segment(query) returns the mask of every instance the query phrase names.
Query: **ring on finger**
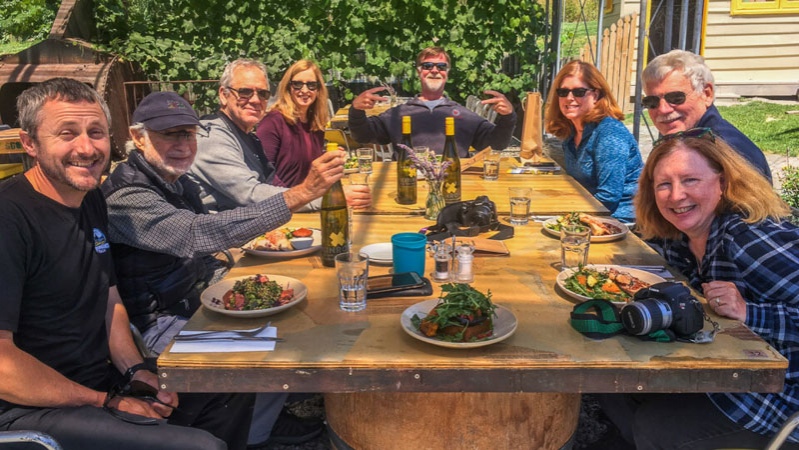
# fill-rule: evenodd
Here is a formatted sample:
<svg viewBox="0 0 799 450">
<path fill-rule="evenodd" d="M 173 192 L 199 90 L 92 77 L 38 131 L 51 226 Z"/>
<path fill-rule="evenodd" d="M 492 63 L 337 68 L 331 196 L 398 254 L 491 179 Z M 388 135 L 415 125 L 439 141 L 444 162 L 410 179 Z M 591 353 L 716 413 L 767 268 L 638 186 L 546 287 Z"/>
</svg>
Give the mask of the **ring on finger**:
<svg viewBox="0 0 799 450">
<path fill-rule="evenodd" d="M 714 299 L 717 306 L 720 306 L 720 299 L 721 298 L 717 297 Z"/>
</svg>

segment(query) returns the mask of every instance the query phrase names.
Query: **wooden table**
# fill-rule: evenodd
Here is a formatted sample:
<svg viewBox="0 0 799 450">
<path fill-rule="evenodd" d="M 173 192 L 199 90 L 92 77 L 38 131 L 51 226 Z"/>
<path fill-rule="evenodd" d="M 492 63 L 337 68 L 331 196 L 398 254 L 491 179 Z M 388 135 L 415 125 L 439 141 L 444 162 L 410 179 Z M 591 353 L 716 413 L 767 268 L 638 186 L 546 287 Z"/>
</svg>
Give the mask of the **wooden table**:
<svg viewBox="0 0 799 450">
<path fill-rule="evenodd" d="M 511 167 L 512 161 L 503 158 L 499 179 L 495 181 L 484 181 L 481 174 L 462 173 L 462 200 L 471 200 L 480 195 L 487 195 L 496 205 L 498 214 L 508 216 L 509 208 L 508 187 L 522 185 L 532 187 L 531 213 L 538 215 L 557 215 L 575 211 L 601 215 L 606 215 L 610 212 L 572 177 L 564 174 L 509 174 L 505 172 Z M 429 189 L 425 180 L 419 180 L 417 184 L 418 193 L 416 205 L 401 205 L 396 202 L 396 162 L 375 162 L 369 183 L 372 190 L 373 202 L 369 209 L 354 212 L 360 214 L 423 215 L 425 203 Z"/>
<path fill-rule="evenodd" d="M 350 106 L 352 105 L 348 104 L 336 111 L 334 116 L 330 118 L 330 124 L 331 128 L 342 129 L 348 129 L 348 115 Z M 365 111 L 367 116 L 372 116 L 381 114 L 391 108 L 390 103 L 379 103 L 372 108 Z"/>
<path fill-rule="evenodd" d="M 780 391 L 788 362 L 741 323 L 715 317 L 723 327 L 715 342 L 708 345 L 645 342 L 625 335 L 598 342 L 584 337 L 568 325 L 569 314 L 575 303 L 556 288 L 559 241 L 543 233 L 539 223 L 517 227 L 515 237 L 506 241 L 511 257 L 476 257 L 474 288 L 492 291 L 494 302 L 510 309 L 518 320 L 518 330 L 506 341 L 478 349 L 447 349 L 421 342 L 407 335 L 400 325 L 400 313 L 425 297 L 369 300 L 366 311 L 351 314 L 339 310 L 334 269 L 323 267 L 318 254 L 291 260 L 272 260 L 246 255 L 241 257 L 229 276 L 265 273 L 295 277 L 307 285 L 309 293 L 304 303 L 267 319 L 238 320 L 200 308 L 185 329 L 198 330 L 248 328 L 272 320 L 284 342 L 278 343 L 275 352 L 253 353 L 173 354 L 167 349 L 157 361 L 163 389 L 193 392 L 325 392 L 328 420 L 334 433 L 357 448 L 440 448 L 441 441 L 453 448 L 562 448 L 577 426 L 580 392 L 639 392 Z M 631 233 L 624 240 L 591 245 L 589 261 L 598 264 L 663 264 L 660 257 Z M 354 216 L 354 247 L 386 241 L 396 232 L 414 231 L 430 223 L 419 217 L 404 217 L 401 223 L 387 215 Z M 319 226 L 319 215 L 296 215 L 291 226 Z M 389 267 L 372 265 L 370 275 L 388 273 Z M 432 261 L 428 258 L 427 271 L 432 269 Z"/>
</svg>

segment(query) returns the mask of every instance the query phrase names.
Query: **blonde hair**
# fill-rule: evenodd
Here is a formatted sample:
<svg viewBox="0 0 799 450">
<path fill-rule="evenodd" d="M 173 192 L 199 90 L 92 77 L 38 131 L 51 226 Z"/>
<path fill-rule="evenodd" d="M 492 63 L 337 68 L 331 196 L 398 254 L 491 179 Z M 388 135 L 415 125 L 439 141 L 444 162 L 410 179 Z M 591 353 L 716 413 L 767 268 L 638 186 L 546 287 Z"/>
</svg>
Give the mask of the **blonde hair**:
<svg viewBox="0 0 799 450">
<path fill-rule="evenodd" d="M 584 122 L 589 123 L 598 122 L 609 116 L 620 120 L 624 120 L 624 115 L 610 91 L 610 87 L 600 72 L 591 64 L 576 60 L 568 63 L 558 72 L 548 96 L 545 117 L 546 130 L 560 139 L 565 139 L 571 135 L 573 127 L 571 120 L 565 117 L 560 109 L 558 97 L 556 91 L 567 76 L 575 76 L 579 78 L 592 89 L 597 91 L 598 98 L 592 110 L 585 115 Z"/>
<path fill-rule="evenodd" d="M 636 210 L 637 228 L 644 239 L 658 238 L 679 239 L 683 233 L 662 216 L 656 204 L 654 184 L 654 171 L 663 158 L 679 149 L 686 149 L 694 151 L 706 160 L 714 172 L 721 174 L 722 196 L 716 210 L 717 215 L 736 213 L 741 215 L 745 223 L 751 224 L 758 223 L 768 218 L 778 221 L 790 214 L 790 209 L 774 191 L 770 183 L 762 174 L 718 136 L 713 139 L 704 137 L 678 137 L 667 139 L 655 147 L 650 154 L 639 179 L 638 192 L 634 199 Z"/>
<path fill-rule="evenodd" d="M 308 111 L 308 122 L 310 123 L 312 131 L 325 130 L 330 119 L 327 105 L 329 96 L 328 91 L 323 79 L 322 73 L 317 64 L 310 60 L 304 59 L 298 61 L 291 65 L 284 75 L 278 87 L 278 97 L 272 109 L 280 112 L 288 124 L 293 125 L 299 120 L 299 113 L 291 95 L 291 88 L 290 83 L 295 75 L 309 69 L 313 71 L 316 81 L 319 85 L 315 101 L 310 107 Z"/>
</svg>

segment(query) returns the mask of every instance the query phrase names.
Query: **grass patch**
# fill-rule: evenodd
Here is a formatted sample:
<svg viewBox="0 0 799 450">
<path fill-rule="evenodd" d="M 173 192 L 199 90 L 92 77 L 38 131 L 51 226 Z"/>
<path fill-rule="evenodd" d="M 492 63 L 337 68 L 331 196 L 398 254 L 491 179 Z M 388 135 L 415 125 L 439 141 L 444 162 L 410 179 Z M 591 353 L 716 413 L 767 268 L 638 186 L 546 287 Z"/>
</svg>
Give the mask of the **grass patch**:
<svg viewBox="0 0 799 450">
<path fill-rule="evenodd" d="M 581 48 L 588 42 L 589 37 L 596 37 L 597 31 L 597 21 L 593 20 L 586 23 L 581 22 L 563 23 L 561 33 L 561 49 L 563 57 L 579 57 Z"/>
<path fill-rule="evenodd" d="M 40 41 L 13 41 L 9 42 L 4 42 L 0 43 L 0 55 L 13 54 L 17 53 L 39 42 Z"/>
<path fill-rule="evenodd" d="M 799 111 L 799 104 L 791 104 L 787 105 L 770 103 L 758 101 L 754 101 L 739 105 L 717 107 L 723 117 L 739 129 L 765 152 L 784 155 L 788 152 L 792 156 L 799 156 L 799 114 L 787 114 L 788 111 Z"/>
</svg>

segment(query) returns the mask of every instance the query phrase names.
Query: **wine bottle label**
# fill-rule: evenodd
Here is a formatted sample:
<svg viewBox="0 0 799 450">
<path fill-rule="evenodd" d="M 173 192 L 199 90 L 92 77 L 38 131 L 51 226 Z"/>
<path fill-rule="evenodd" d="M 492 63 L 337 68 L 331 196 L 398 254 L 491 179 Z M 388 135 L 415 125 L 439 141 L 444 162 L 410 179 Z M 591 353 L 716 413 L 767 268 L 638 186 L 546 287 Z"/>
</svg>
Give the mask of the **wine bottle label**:
<svg viewBox="0 0 799 450">
<path fill-rule="evenodd" d="M 446 204 L 456 203 L 461 201 L 461 192 L 457 183 L 455 182 L 445 181 L 443 187 L 444 199 Z"/>
</svg>

